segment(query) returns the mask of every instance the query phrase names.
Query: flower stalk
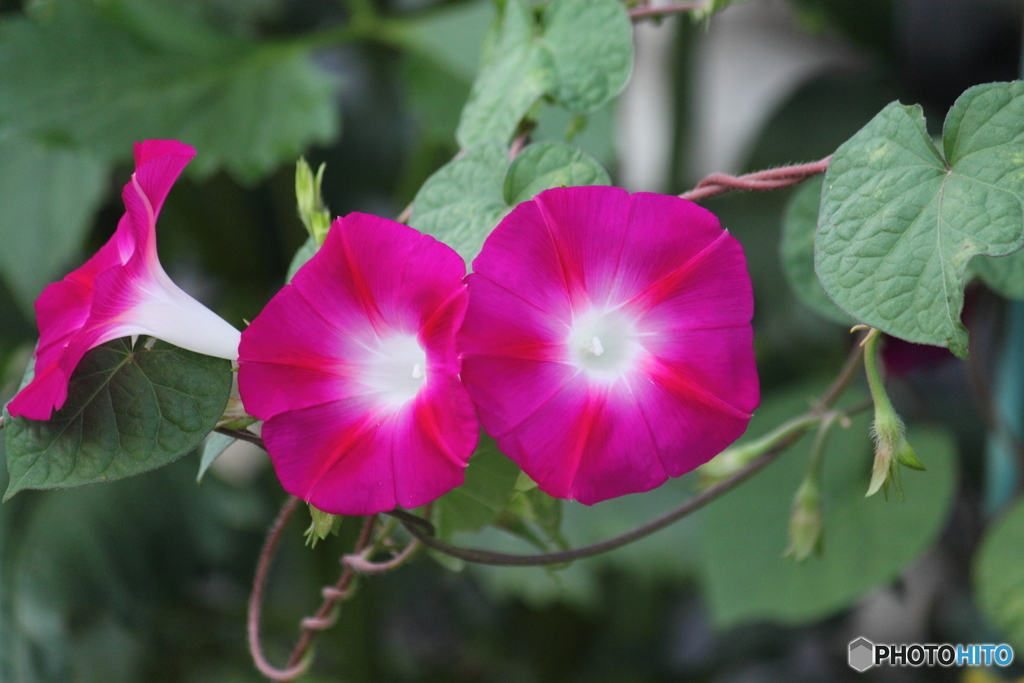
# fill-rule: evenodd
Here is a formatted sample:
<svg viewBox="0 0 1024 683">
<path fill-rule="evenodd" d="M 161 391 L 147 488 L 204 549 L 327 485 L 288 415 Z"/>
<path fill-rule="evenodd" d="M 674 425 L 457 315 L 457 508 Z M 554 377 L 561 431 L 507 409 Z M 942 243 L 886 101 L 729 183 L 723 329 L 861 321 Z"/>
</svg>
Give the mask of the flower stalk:
<svg viewBox="0 0 1024 683">
<path fill-rule="evenodd" d="M 878 344 L 881 334 L 879 330 L 872 329 L 863 342 L 864 348 L 864 363 L 870 391 L 875 408 L 875 413 L 872 431 L 875 442 L 875 456 L 870 483 L 865 496 L 869 497 L 881 490 L 887 498 L 890 482 L 902 501 L 903 497 L 899 465 L 903 465 L 920 471 L 926 469 L 905 438 L 905 426 L 895 410 L 885 390 L 878 363 Z"/>
<path fill-rule="evenodd" d="M 783 554 L 784 558 L 799 562 L 803 562 L 813 554 L 821 556 L 823 552 L 824 523 L 821 496 L 821 477 L 824 455 L 824 447 L 830 430 L 841 414 L 832 410 L 821 419 L 811 450 L 807 472 L 794 497 L 793 506 L 789 522 L 789 544 Z"/>
<path fill-rule="evenodd" d="M 813 413 L 808 413 L 788 421 L 767 434 L 753 441 L 725 449 L 717 456 L 698 468 L 701 488 L 705 488 L 735 475 L 752 462 L 772 449 L 792 435 L 802 433 L 821 422 L 823 416 Z"/>
</svg>

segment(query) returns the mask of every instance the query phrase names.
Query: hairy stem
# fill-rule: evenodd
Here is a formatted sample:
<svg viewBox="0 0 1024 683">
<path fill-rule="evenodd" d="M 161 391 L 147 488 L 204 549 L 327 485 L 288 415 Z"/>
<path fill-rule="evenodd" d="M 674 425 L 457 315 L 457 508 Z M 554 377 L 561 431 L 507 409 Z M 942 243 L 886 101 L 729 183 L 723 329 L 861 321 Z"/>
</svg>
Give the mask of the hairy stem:
<svg viewBox="0 0 1024 683">
<path fill-rule="evenodd" d="M 311 617 L 303 619 L 301 623 L 302 633 L 292 652 L 286 668 L 280 670 L 268 662 L 262 650 L 260 635 L 261 612 L 269 569 L 278 546 L 285 526 L 299 505 L 300 499 L 290 495 L 270 528 L 259 557 L 248 607 L 248 636 L 250 651 L 256 666 L 263 675 L 275 681 L 291 681 L 306 672 L 311 660 L 306 656 L 317 631 L 333 626 L 336 616 L 333 612 L 338 601 L 348 597 L 355 572 L 350 566 L 345 567 L 338 581 L 333 586 L 322 589 L 324 600 L 319 610 Z M 356 553 L 362 552 L 370 543 L 376 516 L 370 516 L 366 520 L 354 549 Z"/>
<path fill-rule="evenodd" d="M 694 189 L 678 196 L 691 201 L 697 201 L 732 190 L 760 191 L 777 189 L 797 184 L 811 177 L 825 172 L 831 159 L 831 155 L 820 161 L 766 170 L 739 176 L 717 173 L 711 174 L 700 181 Z"/>
</svg>

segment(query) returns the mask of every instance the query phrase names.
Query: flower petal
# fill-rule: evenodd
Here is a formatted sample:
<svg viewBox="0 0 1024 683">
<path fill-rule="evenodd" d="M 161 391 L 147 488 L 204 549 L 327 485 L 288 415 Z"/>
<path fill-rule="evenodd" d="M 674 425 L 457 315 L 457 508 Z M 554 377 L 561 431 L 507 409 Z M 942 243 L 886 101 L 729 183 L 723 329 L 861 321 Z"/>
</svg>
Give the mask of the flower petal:
<svg viewBox="0 0 1024 683">
<path fill-rule="evenodd" d="M 113 237 L 81 267 L 45 289 L 35 304 L 41 340 L 36 353 L 36 377 L 10 404 L 11 414 L 36 419 L 49 419 L 53 409 L 62 407 L 67 396 L 67 383 L 75 367 L 89 349 L 114 338 L 143 333 L 193 351 L 231 359 L 237 358 L 238 331 L 181 290 L 167 276 L 157 258 L 154 222 L 170 189 L 196 150 L 176 141 L 149 141 L 136 145 L 136 171 L 122 193 L 127 208 Z"/>
<path fill-rule="evenodd" d="M 551 189 L 516 207 L 488 238 L 469 278 L 470 303 L 459 338 L 463 357 L 462 377 L 486 429 L 510 457 L 549 494 L 589 503 L 651 488 L 708 460 L 742 433 L 760 397 L 752 345 L 752 293 L 741 246 L 710 213 L 680 198 L 646 194 L 628 195 L 615 188 L 589 187 Z"/>
<path fill-rule="evenodd" d="M 246 410 L 259 419 L 268 420 L 279 413 L 338 400 L 366 392 L 356 378 L 360 368 L 359 361 L 370 353 L 365 347 L 330 324 L 317 313 L 294 286 L 286 285 L 275 298 L 276 304 L 268 307 L 251 323 L 242 336 L 239 353 L 246 363 L 246 371 L 239 374 L 239 389 L 246 398 L 244 403 Z"/>
<path fill-rule="evenodd" d="M 374 411 L 374 405 L 364 397 L 344 400 L 281 413 L 264 423 L 262 434 L 279 479 L 286 491 L 303 499 L 319 509 L 333 514 L 358 515 L 393 509 L 396 504 L 394 474 L 391 457 L 392 449 L 392 426 L 385 427 Z"/>
<path fill-rule="evenodd" d="M 651 193 L 636 193 L 630 196 L 631 201 L 625 228 L 626 238 L 619 262 L 615 288 L 611 298 L 615 302 L 627 301 L 689 262 L 723 235 L 720 222 L 711 212 L 691 202 L 675 197 Z"/>
<path fill-rule="evenodd" d="M 395 472 L 397 504 L 407 508 L 418 507 L 434 500 L 462 483 L 469 456 L 476 447 L 479 435 L 479 425 L 473 405 L 464 387 L 455 376 L 432 377 L 410 408 L 394 415 L 392 423 L 394 429 L 392 459 Z"/>
<path fill-rule="evenodd" d="M 564 266 L 556 250 L 546 218 L 535 200 L 519 204 L 489 235 L 480 254 L 473 262 L 473 271 L 493 282 L 497 283 L 520 298 L 560 319 L 571 317 L 572 307 Z"/>
<path fill-rule="evenodd" d="M 665 482 L 668 476 L 658 457 L 656 445 L 650 428 L 628 385 L 619 384 L 612 388 L 590 386 L 581 375 L 567 385 L 555 396 L 521 423 L 515 430 L 497 439 L 499 448 L 520 465 L 548 495 L 579 501 L 588 505 L 613 497 L 651 489 Z"/>
<path fill-rule="evenodd" d="M 322 247 L 242 334 L 238 387 L 248 411 L 267 420 L 262 434 L 284 488 L 325 511 L 337 514 L 371 514 L 391 509 L 397 504 L 411 508 L 431 501 L 463 482 L 463 471 L 479 437 L 479 425 L 472 403 L 457 376 L 461 367 L 454 340 L 468 305 L 464 262 L 448 247 L 399 223 L 361 214 L 352 214 L 334 222 Z"/>
<path fill-rule="evenodd" d="M 459 286 L 465 274 L 465 265 L 450 248 L 397 222 L 365 214 L 353 213 L 335 221 L 318 255 L 319 265 L 310 268 L 308 262 L 291 281 L 324 317 L 344 329 L 351 325 L 353 320 L 366 319 L 374 330 L 385 326 L 387 330 L 416 334 L 433 313 L 446 302 L 453 288 Z"/>
</svg>

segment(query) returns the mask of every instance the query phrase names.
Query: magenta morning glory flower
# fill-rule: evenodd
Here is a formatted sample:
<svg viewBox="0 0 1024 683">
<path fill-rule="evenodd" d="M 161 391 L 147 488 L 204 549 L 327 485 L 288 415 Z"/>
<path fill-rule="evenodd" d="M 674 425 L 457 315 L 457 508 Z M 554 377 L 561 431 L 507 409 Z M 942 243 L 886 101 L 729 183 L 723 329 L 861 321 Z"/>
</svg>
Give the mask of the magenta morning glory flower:
<svg viewBox="0 0 1024 683">
<path fill-rule="evenodd" d="M 35 355 L 34 378 L 7 406 L 10 414 L 44 421 L 65 403 L 71 373 L 87 351 L 107 341 L 133 335 L 149 335 L 191 351 L 234 360 L 237 356 L 239 331 L 173 284 L 159 262 L 156 249 L 155 226 L 162 204 L 181 171 L 195 155 L 195 149 L 177 141 L 153 140 L 134 145 L 136 170 L 121 194 L 127 210 L 110 240 L 80 268 L 45 289 L 35 303 L 40 339 Z"/>
<path fill-rule="evenodd" d="M 463 482 L 465 467 L 478 439 L 479 425 L 471 401 L 460 381 L 455 334 L 465 314 L 468 295 L 464 282 L 465 264 L 451 248 L 398 222 L 355 212 L 334 222 L 321 249 L 268 304 L 241 336 L 239 388 L 247 412 L 265 421 L 261 434 L 284 489 L 324 511 L 335 514 L 358 515 L 426 504 Z"/>
<path fill-rule="evenodd" d="M 649 490 L 704 463 L 743 433 L 760 396 L 752 344 L 752 289 L 741 246 L 707 210 L 680 198 L 602 187 L 551 189 L 516 207 L 489 236 L 469 275 L 470 303 L 459 338 L 463 359 L 462 376 L 485 429 L 505 452 L 548 494 L 589 504 L 620 495 Z"/>
</svg>

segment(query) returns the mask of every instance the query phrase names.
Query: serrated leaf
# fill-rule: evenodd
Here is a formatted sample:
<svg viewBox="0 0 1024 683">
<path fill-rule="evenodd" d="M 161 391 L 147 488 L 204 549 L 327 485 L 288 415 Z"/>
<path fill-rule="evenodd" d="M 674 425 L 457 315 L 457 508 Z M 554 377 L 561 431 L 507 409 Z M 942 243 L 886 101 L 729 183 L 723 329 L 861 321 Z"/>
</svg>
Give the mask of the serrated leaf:
<svg viewBox="0 0 1024 683">
<path fill-rule="evenodd" d="M 792 197 L 784 213 L 781 246 L 781 260 L 786 278 L 793 292 L 802 303 L 824 318 L 845 325 L 851 325 L 854 321 L 839 309 L 825 293 L 814 271 L 814 243 L 818 222 L 818 216 L 823 179 L 819 176 L 807 181 Z"/>
<path fill-rule="evenodd" d="M 530 145 L 521 152 L 510 165 L 504 181 L 504 198 L 507 206 L 512 207 L 547 189 L 558 187 L 597 185 L 610 185 L 611 181 L 607 172 L 594 158 L 577 148 L 555 142 L 544 142 Z"/>
<path fill-rule="evenodd" d="M 46 422 L 7 416 L 4 433 L 10 481 L 5 499 L 24 489 L 64 488 L 124 478 L 166 465 L 195 449 L 214 428 L 227 403 L 232 381 L 230 361 L 193 353 L 156 340 L 150 349 L 144 337 L 133 347 L 127 338 L 109 342 L 89 351 L 72 374 L 66 404 Z"/>
<path fill-rule="evenodd" d="M 608 174 L 598 162 L 582 151 L 565 144 L 548 142 L 529 145 L 509 165 L 507 147 L 491 141 L 469 150 L 460 157 L 448 163 L 427 180 L 415 198 L 409 225 L 421 232 L 431 235 L 455 249 L 469 264 L 479 252 L 487 235 L 516 204 L 552 187 L 589 184 L 610 184 Z"/>
<path fill-rule="evenodd" d="M 826 446 L 822 490 L 824 513 L 824 554 L 796 564 L 781 557 L 787 545 L 787 526 L 794 494 L 806 472 L 812 434 L 808 434 L 768 468 L 710 506 L 704 511 L 702 537 L 705 586 L 714 621 L 721 627 L 762 620 L 799 624 L 815 621 L 848 606 L 878 586 L 892 581 L 935 542 L 947 519 L 955 489 L 955 445 L 948 433 L 934 428 L 910 427 L 908 438 L 929 470 L 908 473 L 904 480 L 905 502 L 864 497 L 873 456 L 868 432 L 870 417 L 861 413 L 847 430 L 837 426 Z M 757 437 L 786 420 L 808 410 L 807 398 L 821 393 L 818 387 L 807 386 L 765 402 L 754 417 L 744 439 Z"/>
<path fill-rule="evenodd" d="M 311 59 L 307 52 L 282 45 L 260 44 L 218 32 L 170 6 L 127 0 L 113 0 L 102 3 L 60 3 L 52 20 L 44 23 L 21 17 L 0 22 L 0 117 L 9 128 L 24 136 L 71 143 L 105 158 L 127 158 L 135 141 L 154 138 L 172 138 L 188 142 L 200 150 L 191 170 L 203 176 L 223 167 L 247 182 L 264 175 L 283 161 L 294 159 L 309 143 L 330 141 L 337 133 L 337 114 L 333 99 L 335 84 Z"/>
<path fill-rule="evenodd" d="M 213 432 L 207 438 L 202 446 L 200 464 L 196 480 L 201 483 L 203 477 L 216 458 L 220 456 L 223 452 L 237 440 L 233 437 L 221 433 Z"/>
<path fill-rule="evenodd" d="M 526 0 L 508 0 L 485 40 L 480 69 L 463 112 L 456 136 L 461 147 L 466 148 L 491 140 L 508 143 L 520 122 L 541 96 L 548 95 L 572 112 L 584 114 L 597 110 L 621 92 L 631 73 L 633 60 L 632 27 L 624 6 L 617 0 L 553 0 L 536 13 Z"/>
<path fill-rule="evenodd" d="M 988 529 L 976 554 L 973 568 L 975 592 L 981 609 L 992 625 L 996 627 L 1013 647 L 1019 649 L 1024 648 L 1024 574 L 1020 571 L 1024 563 L 1024 501 L 1019 500 Z"/>
<path fill-rule="evenodd" d="M 65 149 L 51 148 L 14 136 L 6 136 L 0 142 L 0 270 L 21 308 L 30 319 L 34 318 L 33 303 L 46 285 L 62 276 L 79 249 L 106 188 L 107 164 L 90 154 Z"/>
<path fill-rule="evenodd" d="M 967 352 L 967 333 L 960 320 L 968 261 L 977 255 L 1000 256 L 1018 250 L 1024 242 L 1024 82 L 988 84 L 971 88 L 958 99 L 947 116 L 943 135 L 944 159 L 928 136 L 921 108 L 892 103 L 835 152 L 826 175 L 815 252 L 815 268 L 826 292 L 848 315 L 906 341 L 944 346 L 963 358 Z"/>
<path fill-rule="evenodd" d="M 470 460 L 465 472 L 465 482 L 435 501 L 432 512 L 433 522 L 440 538 L 449 539 L 453 533 L 461 531 L 478 531 L 495 521 L 506 506 L 512 494 L 520 471 L 517 465 L 498 450 L 494 439 L 482 435 L 480 443 Z"/>
</svg>

